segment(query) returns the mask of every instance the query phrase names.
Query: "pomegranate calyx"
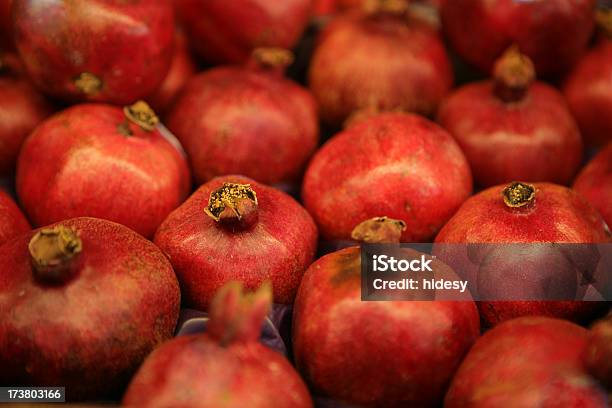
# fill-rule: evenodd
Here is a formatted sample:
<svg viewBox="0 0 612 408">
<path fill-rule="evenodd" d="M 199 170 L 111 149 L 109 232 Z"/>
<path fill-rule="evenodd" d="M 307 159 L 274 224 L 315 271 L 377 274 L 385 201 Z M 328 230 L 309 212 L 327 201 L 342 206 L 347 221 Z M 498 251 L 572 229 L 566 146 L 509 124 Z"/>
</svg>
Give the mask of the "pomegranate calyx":
<svg viewBox="0 0 612 408">
<path fill-rule="evenodd" d="M 502 195 L 504 202 L 509 208 L 518 208 L 525 207 L 531 204 L 535 201 L 536 189 L 533 185 L 521 182 L 513 182 L 503 189 Z"/>
<path fill-rule="evenodd" d="M 595 18 L 598 29 L 607 37 L 612 38 L 612 9 L 605 9 L 601 8 L 601 9 L 596 10 Z"/>
<path fill-rule="evenodd" d="M 208 205 L 203 211 L 214 220 L 223 225 L 245 229 L 254 225 L 258 218 L 258 203 L 256 194 L 249 184 L 228 183 L 224 183 L 222 187 L 212 192 L 209 199 Z"/>
<path fill-rule="evenodd" d="M 360 242 L 373 244 L 374 243 L 400 243 L 402 232 L 406 230 L 406 223 L 403 221 L 390 218 L 384 216 L 382 217 L 376 217 L 363 221 L 354 228 L 351 234 L 352 239 Z"/>
<path fill-rule="evenodd" d="M 133 104 L 125 107 L 123 109 L 125 115 L 128 120 L 134 123 L 146 131 L 152 131 L 156 128 L 159 123 L 159 119 L 151 107 L 144 101 L 140 100 Z"/>
<path fill-rule="evenodd" d="M 97 94 L 103 87 L 103 81 L 99 77 L 92 73 L 88 72 L 81 72 L 73 81 L 73 83 L 77 89 L 87 96 L 93 96 Z"/>
<path fill-rule="evenodd" d="M 367 14 L 371 14 L 384 13 L 389 14 L 402 15 L 407 13 L 409 9 L 410 1 L 408 0 L 363 0 L 362 4 L 363 9 Z"/>
<path fill-rule="evenodd" d="M 65 282 L 71 275 L 69 266 L 71 262 L 82 250 L 82 242 L 75 231 L 68 227 L 60 225 L 52 228 L 44 228 L 38 231 L 31 239 L 28 245 L 32 264 L 37 277 L 42 280 L 50 282 Z"/>
<path fill-rule="evenodd" d="M 257 67 L 265 69 L 272 69 L 283 70 L 294 62 L 294 54 L 289 50 L 277 47 L 261 47 L 253 50 L 251 56 L 254 63 Z"/>
<path fill-rule="evenodd" d="M 234 281 L 228 283 L 219 290 L 211 302 L 210 311 L 210 318 L 206 332 L 213 338 L 217 340 L 221 346 L 225 347 L 234 342 L 253 342 L 258 341 L 264 320 L 270 310 L 272 302 L 272 285 L 267 280 L 253 293 L 244 293 L 242 282 Z"/>
<path fill-rule="evenodd" d="M 505 102 L 516 102 L 521 100 L 525 95 L 530 85 L 535 79 L 535 68 L 530 58 L 520 52 L 519 46 L 513 45 L 507 49 L 504 53 L 495 63 L 493 70 L 493 75 L 495 83 L 495 93 L 499 98 Z"/>
</svg>

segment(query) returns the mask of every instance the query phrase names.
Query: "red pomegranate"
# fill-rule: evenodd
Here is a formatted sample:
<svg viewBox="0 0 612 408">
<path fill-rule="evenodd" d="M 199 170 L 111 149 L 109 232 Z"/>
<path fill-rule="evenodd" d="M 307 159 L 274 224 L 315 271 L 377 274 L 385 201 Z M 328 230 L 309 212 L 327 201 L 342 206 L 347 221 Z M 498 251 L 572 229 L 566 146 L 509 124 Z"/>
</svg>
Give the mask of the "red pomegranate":
<svg viewBox="0 0 612 408">
<path fill-rule="evenodd" d="M 30 226 L 27 220 L 17 205 L 9 195 L 0 188 L 0 245 L 17 235 L 26 232 L 30 230 Z"/>
<path fill-rule="evenodd" d="M 187 151 L 196 181 L 199 185 L 215 177 L 230 174 L 242 174 L 263 183 L 295 182 L 299 179 L 308 160 L 316 148 L 318 141 L 318 125 L 316 103 L 308 91 L 295 83 L 282 77 L 282 70 L 292 57 L 289 52 L 277 49 L 257 49 L 249 67 L 228 66 L 215 68 L 198 75 L 191 79 L 180 94 L 167 116 L 168 126 L 177 136 Z"/>
<path fill-rule="evenodd" d="M 593 327 L 590 333 L 585 353 L 585 363 L 589 372 L 604 384 L 608 389 L 612 390 L 612 314 L 607 319 L 599 322 Z"/>
<path fill-rule="evenodd" d="M 548 183 L 537 183 L 533 185 L 519 182 L 515 182 L 508 185 L 495 186 L 483 191 L 467 200 L 439 233 L 435 240 L 436 244 L 462 243 L 467 244 L 549 243 L 599 243 L 610 242 L 610 233 L 600 215 L 576 192 L 568 188 Z M 590 302 L 517 300 L 513 301 L 483 301 L 478 304 L 483 321 L 491 326 L 516 317 L 528 315 L 542 315 L 580 321 L 590 317 L 603 306 L 600 302 Z M 470 262 L 462 259 L 457 246 L 442 245 L 434 252 L 471 282 L 483 282 L 477 269 L 466 267 Z M 517 259 L 509 253 L 514 248 L 501 246 L 481 256 L 496 257 L 489 259 L 496 268 L 490 278 L 497 278 L 499 282 L 504 282 L 504 276 L 499 276 L 499 271 L 517 271 L 513 264 Z M 541 274 L 535 277 L 556 282 L 563 277 L 556 275 L 574 272 L 564 269 L 571 266 L 568 262 L 581 255 L 580 248 L 567 252 L 568 259 L 562 259 L 559 269 L 550 267 L 538 269 L 537 259 L 521 263 L 525 266 L 535 266 L 534 274 Z M 548 261 L 557 261 L 553 253 L 545 252 Z M 586 265 L 590 259 L 585 258 L 575 262 Z M 576 274 L 571 275 L 571 283 L 576 284 Z M 506 260 L 498 258 L 505 253 L 509 256 Z"/>
<path fill-rule="evenodd" d="M 596 0 L 521 1 L 509 0 L 451 0 L 442 2 L 440 10 L 442 26 L 449 41 L 457 53 L 471 64 L 488 73 L 492 68 L 495 60 L 511 45 L 515 44 L 532 59 L 539 76 L 554 76 L 565 72 L 575 64 L 585 50 L 594 27 L 594 11 Z"/>
<path fill-rule="evenodd" d="M 169 262 L 157 247 L 126 227 L 108 221 L 91 218 L 75 218 L 21 235 L 0 246 L 0 339 L 0 383 L 29 386 L 65 386 L 68 399 L 90 399 L 107 397 L 123 387 L 148 353 L 159 344 L 172 336 L 178 317 L 180 301 L 179 286 Z"/>
<path fill-rule="evenodd" d="M 227 176 L 214 179 L 200 187 L 186 202 L 168 216 L 156 232 L 154 241 L 170 258 L 179 279 L 185 305 L 206 311 L 216 291 L 227 282 L 239 279 L 248 289 L 256 289 L 264 280 L 270 280 L 273 286 L 274 302 L 284 304 L 292 303 L 300 281 L 304 272 L 313 259 L 317 244 L 317 229 L 310 216 L 297 202 L 283 192 L 241 176 Z"/>
<path fill-rule="evenodd" d="M 563 184 L 568 184 L 579 167 L 582 156 L 582 145 L 580 133 L 563 97 L 556 89 L 542 82 L 533 82 L 535 73 L 531 61 L 516 48 L 512 47 L 497 61 L 494 71 L 494 79 L 465 85 L 452 93 L 442 104 L 438 113 L 438 122 L 451 133 L 460 145 L 468 160 L 477 183 L 482 186 L 491 186 L 516 180 L 535 181 L 547 181 Z"/>
<path fill-rule="evenodd" d="M 608 145 L 599 152 L 583 169 L 576 178 L 574 182 L 573 188 L 585 197 L 590 204 L 598 210 L 608 225 L 612 227 L 612 140 Z"/>
<path fill-rule="evenodd" d="M 308 390 L 289 362 L 280 354 L 262 345 L 258 341 L 263 321 L 271 306 L 272 292 L 269 285 L 264 285 L 253 294 L 243 295 L 241 283 L 231 282 L 220 289 L 211 304 L 211 312 L 206 333 L 179 337 L 164 344 L 149 356 L 132 381 L 123 399 L 123 405 L 139 407 L 180 406 L 184 408 L 215 408 L 219 407 L 234 408 L 248 407 L 253 408 L 308 408 L 313 406 Z"/>
<path fill-rule="evenodd" d="M 587 144 L 597 146 L 612 141 L 612 10 L 606 13 L 602 12 L 599 15 L 606 33 L 605 37 L 581 59 L 565 80 L 563 90 L 572 112 L 576 119 Z"/>
<path fill-rule="evenodd" d="M 162 82 L 168 70 L 172 57 L 174 27 L 172 6 L 168 0 L 151 1 L 147 0 L 118 1 L 114 0 L 49 1 L 41 2 L 37 0 L 14 0 L 13 13 L 13 30 L 16 46 L 34 83 L 45 92 L 56 97 L 72 101 L 91 101 L 127 104 L 152 94 Z"/>
<path fill-rule="evenodd" d="M 352 113 L 362 109 L 401 110 L 430 115 L 434 114 L 439 103 L 452 86 L 453 76 L 449 60 L 443 45 L 435 28 L 428 23 L 412 15 L 406 7 L 401 6 L 404 2 L 389 2 L 377 0 L 373 11 L 356 10 L 342 14 L 332 21 L 321 34 L 312 58 L 309 74 L 309 86 L 319 103 L 323 120 L 333 125 L 339 125 Z M 388 6 L 400 4 L 397 8 Z"/>
<path fill-rule="evenodd" d="M 14 47 L 12 40 L 12 37 L 10 29 L 10 15 L 11 7 L 13 0 L 0 0 L 0 49 L 13 49 Z"/>
<path fill-rule="evenodd" d="M 463 362 L 453 380 L 444 404 L 446 408 L 465 407 L 481 408 L 488 407 L 557 407 L 604 408 L 608 406 L 606 394 L 584 370 L 581 357 L 586 345 L 588 330 L 566 321 L 542 317 L 524 317 L 507 322 L 488 332 L 476 342 Z"/>
<path fill-rule="evenodd" d="M 201 56 L 211 63 L 241 63 L 248 60 L 253 50 L 260 47 L 279 47 L 291 50 L 296 44 L 310 19 L 312 8 L 312 0 L 233 0 L 229 3 L 225 0 L 208 0 L 204 2 L 197 0 L 175 0 L 174 3 L 177 14 L 189 37 L 192 45 Z"/>
<path fill-rule="evenodd" d="M 190 188 L 189 173 L 185 158 L 165 137 L 157 125 L 157 117 L 143 101 L 123 109 L 104 104 L 86 104 L 74 106 L 55 115 L 43 122 L 26 141 L 19 156 L 16 185 L 18 194 L 24 208 L 34 224 L 43 225 L 78 216 L 91 216 L 111 220 L 127 226 L 146 237 L 151 237 L 164 218 L 185 199 Z"/>
<path fill-rule="evenodd" d="M 478 312 L 473 301 L 361 301 L 361 253 L 359 247 L 350 247 L 324 256 L 311 265 L 305 274 L 296 297 L 293 319 L 293 347 L 297 366 L 315 393 L 337 400 L 361 406 L 408 407 L 439 406 L 449 382 L 462 359 L 480 333 Z M 355 231 L 355 238 L 367 238 L 370 243 L 399 241 L 404 224 L 388 218 L 376 218 L 359 226 Z M 432 264 L 433 271 L 450 270 L 437 259 Z"/>
<path fill-rule="evenodd" d="M 302 195 L 306 207 L 315 219 L 324 238 L 330 240 L 350 239 L 351 232 L 355 226 L 366 219 L 383 215 L 402 220 L 408 226 L 401 236 L 402 242 L 424 241 L 432 238 L 471 193 L 472 183 L 469 167 L 460 149 L 450 135 L 437 125 L 416 115 L 396 113 L 383 113 L 362 120 L 331 139 L 316 153 L 308 168 L 304 179 Z"/>
<path fill-rule="evenodd" d="M 0 123 L 0 176 L 12 173 L 22 144 L 31 131 L 52 112 L 52 107 L 25 79 L 13 72 L 13 68 L 20 69 L 12 66 L 18 63 L 10 56 L 0 55 L 0 71 L 7 67 L 7 75 L 0 76 Z"/>
<path fill-rule="evenodd" d="M 165 78 L 154 94 L 147 98 L 154 110 L 160 114 L 165 113 L 173 101 L 185 84 L 197 71 L 197 66 L 190 53 L 185 35 L 182 30 L 177 30 L 175 37 L 174 55 L 168 72 Z"/>
</svg>

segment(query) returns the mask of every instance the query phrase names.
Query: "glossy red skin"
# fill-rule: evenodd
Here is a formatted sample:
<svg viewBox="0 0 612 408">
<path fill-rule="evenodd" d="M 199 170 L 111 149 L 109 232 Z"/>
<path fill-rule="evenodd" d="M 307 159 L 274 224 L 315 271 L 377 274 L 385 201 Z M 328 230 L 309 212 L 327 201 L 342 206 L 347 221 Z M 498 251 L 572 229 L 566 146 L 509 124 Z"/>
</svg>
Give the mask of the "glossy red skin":
<svg viewBox="0 0 612 408">
<path fill-rule="evenodd" d="M 582 158 L 582 146 L 581 135 L 562 95 L 552 87 L 541 82 L 536 82 L 531 85 L 527 94 L 520 102 L 505 103 L 495 95 L 493 81 L 485 81 L 466 85 L 453 92 L 442 104 L 438 113 L 438 123 L 450 132 L 460 145 L 468 160 L 477 184 L 487 187 L 516 180 L 527 181 L 547 181 L 562 184 L 568 184 L 578 169 Z"/>
<path fill-rule="evenodd" d="M 612 140 L 612 41 L 604 40 L 588 52 L 578 63 L 566 79 L 563 86 L 563 90 L 572 112 L 578 123 L 586 143 L 592 145 L 604 145 Z"/>
<path fill-rule="evenodd" d="M 11 7 L 13 0 L 0 0 L 0 49 L 7 49 L 12 50 L 14 47 L 12 40 L 12 36 L 10 28 L 10 14 Z"/>
<path fill-rule="evenodd" d="M 177 31 L 175 38 L 175 42 L 174 53 L 170 67 L 165 78 L 154 94 L 148 98 L 149 103 L 158 114 L 165 113 L 173 101 L 186 83 L 197 71 L 197 66 L 191 55 L 185 35 L 182 31 Z"/>
<path fill-rule="evenodd" d="M 234 280 L 241 281 L 247 289 L 255 290 L 266 280 L 271 280 L 275 303 L 288 304 L 292 303 L 303 273 L 313 260 L 317 244 L 317 229 L 311 217 L 297 202 L 283 192 L 241 176 L 227 176 L 214 179 L 203 185 L 182 205 L 170 214 L 157 231 L 154 241 L 170 258 L 180 282 L 185 305 L 201 310 L 206 310 L 216 291 L 227 282 Z M 224 182 L 250 184 L 258 197 L 258 221 L 250 230 L 234 232 L 218 224 L 203 211 L 207 206 L 211 192 L 221 187 Z"/>
<path fill-rule="evenodd" d="M 573 185 L 574 189 L 585 197 L 590 204 L 598 210 L 608 225 L 612 227 L 612 141 L 607 146 L 600 151 L 581 171 L 576 178 Z"/>
<path fill-rule="evenodd" d="M 353 228 L 366 219 L 382 216 L 403 220 L 408 226 L 401 236 L 402 242 L 424 241 L 432 238 L 471 193 L 472 181 L 468 164 L 457 144 L 448 133 L 434 123 L 416 115 L 393 113 L 384 113 L 364 120 L 333 137 L 317 152 L 311 161 L 304 177 L 302 196 L 305 205 L 316 221 L 324 238 L 330 240 L 349 240 Z"/>
<path fill-rule="evenodd" d="M 439 405 L 449 382 L 463 357 L 480 333 L 478 313 L 473 301 L 442 302 L 438 301 L 401 301 L 361 302 L 361 283 L 360 248 L 351 247 L 326 255 L 315 262 L 305 273 L 294 305 L 293 326 L 293 347 L 297 366 L 315 393 L 361 406 L 408 406 L 423 407 Z"/>
<path fill-rule="evenodd" d="M 9 195 L 0 189 L 0 245 L 12 238 L 22 233 L 29 231 L 30 227 L 29 223 L 17 205 Z"/>
<path fill-rule="evenodd" d="M 43 225 L 78 216 L 89 216 L 111 220 L 127 226 L 146 237 L 151 237 L 159 225 L 172 210 L 182 203 L 189 191 L 190 185 L 189 172 L 185 158 L 156 130 L 148 132 L 129 121 L 129 126 L 133 136 L 124 136 L 117 127 L 127 122 L 121 108 L 102 104 L 82 104 L 67 109 L 46 120 L 35 130 L 24 144 L 18 160 L 16 188 L 23 207 L 35 225 Z"/>
<path fill-rule="evenodd" d="M 194 77 L 189 81 L 168 113 L 166 121 L 168 126 L 179 139 L 187 152 L 196 182 L 201 184 L 215 177 L 230 174 L 242 174 L 263 183 L 295 182 L 300 178 L 308 160 L 314 152 L 318 143 L 318 124 L 316 102 L 308 91 L 290 80 L 282 78 L 277 72 L 228 66 L 215 68 Z"/>
<path fill-rule="evenodd" d="M 590 332 L 585 352 L 585 364 L 589 372 L 603 384 L 612 390 L 612 318 L 609 317 L 608 319 L 600 322 L 595 325 Z"/>
<path fill-rule="evenodd" d="M 106 397 L 123 387 L 144 358 L 158 345 L 172 336 L 178 317 L 180 302 L 179 286 L 170 264 L 158 248 L 126 227 L 106 221 L 92 218 L 76 218 L 60 223 L 78 231 L 83 248 L 77 259 L 75 277 L 63 285 L 53 286 L 41 283 L 33 276 L 28 244 L 35 231 L 26 233 L 0 247 L 0 329 L 0 382 L 4 384 L 35 386 L 66 386 L 68 399 L 89 399 Z"/>
<path fill-rule="evenodd" d="M 388 15 L 366 15 L 356 10 L 337 17 L 327 26 L 320 36 L 312 58 L 309 73 L 309 85 L 320 106 L 322 119 L 330 124 L 339 125 L 352 113 L 361 109 L 372 108 L 383 110 L 401 110 L 430 115 L 434 114 L 440 102 L 452 86 L 453 76 L 449 60 L 440 37 L 434 28 L 416 18 L 409 19 Z"/>
<path fill-rule="evenodd" d="M 20 149 L 24 141 L 31 131 L 52 112 L 52 107 L 25 79 L 14 76 L 0 77 L 0 121 L 0 175 L 7 175 L 13 172 Z"/>
<path fill-rule="evenodd" d="M 237 0 L 229 2 L 225 0 L 176 0 L 174 3 L 177 13 L 193 47 L 206 60 L 213 63 L 239 63 L 246 62 L 255 48 L 262 47 L 276 47 L 291 49 L 295 46 L 306 26 L 311 14 L 311 0 Z"/>
<path fill-rule="evenodd" d="M 548 183 L 534 183 L 537 188 L 535 202 L 531 209 L 517 210 L 508 208 L 503 201 L 501 194 L 506 185 L 491 187 L 468 199 L 442 229 L 435 239 L 435 243 L 519 243 L 542 242 L 571 243 L 599 243 L 610 242 L 610 233 L 600 215 L 576 192 L 568 188 Z M 567 319 L 575 321 L 582 321 L 591 316 L 602 308 L 602 302 L 542 301 L 480 301 L 478 305 L 483 321 L 491 326 L 516 317 L 531 315 L 542 315 Z M 476 277 L 469 271 L 464 271 L 469 281 L 476 281 Z M 442 260 L 448 255 L 439 254 Z"/>
<path fill-rule="evenodd" d="M 236 343 L 223 347 L 205 334 L 179 337 L 166 343 L 150 355 L 132 381 L 123 399 L 123 405 L 145 407 L 170 406 L 211 408 L 222 407 L 242 407 L 265 408 L 271 407 L 306 408 L 313 406 L 307 388 L 295 371 L 282 355 L 256 342 Z"/>
<path fill-rule="evenodd" d="M 588 330 L 567 321 L 540 317 L 526 317 L 507 322 L 488 332 L 476 342 L 461 365 L 446 396 L 444 406 L 449 408 L 462 407 L 482 408 L 487 407 L 525 407 L 604 408 L 608 406 L 606 394 L 584 370 L 581 357 L 586 345 Z"/>
<path fill-rule="evenodd" d="M 530 57 L 533 61 L 539 76 L 553 76 L 565 72 L 573 66 L 585 50 L 594 27 L 594 12 L 596 0 L 521 1 L 507 0 L 444 0 L 441 5 L 440 14 L 443 28 L 448 39 L 456 52 L 469 63 L 486 72 L 490 71 L 496 59 L 512 44 L 517 44 L 522 52 Z"/>
<path fill-rule="evenodd" d="M 43 91 L 56 97 L 71 101 L 92 101 L 119 104 L 128 104 L 152 94 L 162 82 L 170 66 L 173 50 L 174 23 L 172 7 L 168 0 L 138 0 L 129 2 L 118 0 L 87 0 L 68 2 L 56 0 L 41 2 L 37 0 L 15 0 L 13 11 L 14 35 L 16 46 L 34 83 Z M 87 95 L 75 87 L 73 80 L 85 71 L 100 77 L 104 84 L 100 91 L 92 95 Z"/>
</svg>

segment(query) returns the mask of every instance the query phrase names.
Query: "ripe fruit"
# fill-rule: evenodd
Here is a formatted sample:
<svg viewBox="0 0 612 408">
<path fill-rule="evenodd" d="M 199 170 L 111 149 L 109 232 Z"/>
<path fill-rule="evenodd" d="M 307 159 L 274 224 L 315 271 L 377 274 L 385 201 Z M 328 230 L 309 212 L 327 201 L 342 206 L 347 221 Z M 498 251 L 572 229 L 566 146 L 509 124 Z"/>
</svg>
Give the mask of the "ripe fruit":
<svg viewBox="0 0 612 408">
<path fill-rule="evenodd" d="M 295 46 L 306 26 L 311 14 L 311 0 L 248 0 L 233 0 L 230 6 L 226 0 L 208 0 L 204 2 L 197 0 L 175 0 L 175 9 L 190 39 L 191 44 L 201 56 L 211 63 L 242 63 L 248 60 L 253 50 L 260 47 L 277 47 L 290 49 Z"/>
<path fill-rule="evenodd" d="M 358 406 L 398 406 L 419 407 L 440 405 L 447 386 L 461 360 L 480 333 L 478 313 L 473 301 L 401 301 L 365 302 L 361 300 L 361 255 L 359 247 L 350 247 L 324 256 L 311 265 L 305 274 L 296 297 L 293 319 L 293 342 L 296 365 L 316 394 Z M 364 228 L 363 223 L 355 232 L 356 239 L 367 235 L 370 243 L 399 241 L 402 225 L 395 220 L 378 218 Z M 437 271 L 450 269 L 435 259 L 432 268 Z M 372 226 L 382 224 L 384 228 L 372 231 Z M 388 229 L 396 228 L 394 236 Z"/>
<path fill-rule="evenodd" d="M 19 157 L 16 186 L 21 203 L 35 225 L 42 225 L 77 216 L 91 216 L 111 220 L 127 226 L 146 237 L 151 237 L 164 218 L 183 201 L 189 191 L 189 173 L 185 159 L 157 127 L 157 118 L 146 104 L 140 102 L 122 110 L 114 106 L 98 104 L 86 104 L 74 106 L 55 115 L 41 124 L 26 141 Z"/>
<path fill-rule="evenodd" d="M 13 32 L 17 49 L 33 82 L 43 91 L 53 96 L 71 101 L 91 101 L 127 104 L 149 95 L 157 89 L 167 73 L 172 57 L 174 27 L 172 7 L 168 0 L 155 1 L 137 0 L 126 2 L 107 0 L 58 1 L 14 0 L 13 13 Z"/>
<path fill-rule="evenodd" d="M 253 294 L 243 295 L 241 283 L 231 282 L 220 289 L 212 302 L 210 318 L 206 333 L 178 337 L 164 344 L 149 356 L 132 381 L 123 399 L 123 405 L 143 407 L 172 406 L 208 408 L 224 407 L 281 408 L 308 408 L 313 406 L 307 388 L 286 359 L 280 354 L 258 343 L 263 321 L 271 306 L 272 292 L 269 285 L 263 286 Z"/>
<path fill-rule="evenodd" d="M 462 407 L 482 408 L 487 407 L 582 407 L 605 408 L 607 404 L 606 394 L 584 370 L 581 357 L 586 345 L 588 330 L 566 321 L 542 317 L 525 317 L 507 322 L 488 332 L 477 341 L 464 360 L 451 384 L 444 406 L 449 408 Z"/>
<path fill-rule="evenodd" d="M 573 188 L 587 199 L 592 206 L 598 210 L 608 225 L 612 227 L 612 140 L 608 145 L 599 152 L 581 171 L 576 178 L 574 182 Z"/>
<path fill-rule="evenodd" d="M 435 28 L 407 12 L 405 8 L 387 9 L 384 1 L 379 1 L 375 11 L 369 12 L 358 10 L 346 13 L 334 19 L 321 34 L 312 58 L 309 74 L 310 87 L 320 106 L 322 119 L 332 125 L 339 125 L 353 113 L 362 109 L 401 110 L 430 115 L 434 114 L 439 103 L 452 86 L 453 76 L 447 54 Z M 395 5 L 399 2 L 388 2 Z"/>
<path fill-rule="evenodd" d="M 532 59 L 539 76 L 557 75 L 565 72 L 574 65 L 586 48 L 594 26 L 594 14 L 595 0 L 525 1 L 503 0 L 453 0 L 442 2 L 440 13 L 443 28 L 448 39 L 457 53 L 469 63 L 486 72 L 491 70 L 496 59 L 511 45 L 515 44 Z"/>
<path fill-rule="evenodd" d="M 10 196 L 1 189 L 0 190 L 0 245 L 17 235 L 26 232 L 30 230 L 30 225 L 19 208 Z"/>
<path fill-rule="evenodd" d="M 31 131 L 52 112 L 52 107 L 41 95 L 37 93 L 25 79 L 20 77 L 14 72 L 10 72 L 6 75 L 0 76 L 0 123 L 0 176 L 12 173 L 22 144 Z M 5 66 L 8 71 L 19 70 L 18 66 L 12 67 L 16 63 L 10 56 L 0 55 L 0 72 Z"/>
<path fill-rule="evenodd" d="M 590 50 L 578 63 L 566 79 L 563 86 L 563 90 L 571 110 L 579 125 L 586 143 L 590 145 L 604 145 L 612 140 L 612 10 L 606 13 L 601 11 L 598 15 L 602 21 L 603 28 L 607 33 L 594 48 Z"/>
<path fill-rule="evenodd" d="M 435 244 L 462 243 L 470 244 L 545 243 L 597 243 L 610 242 L 609 232 L 600 216 L 579 194 L 568 188 L 548 183 L 537 183 L 533 185 L 522 183 L 512 183 L 507 186 L 503 185 L 492 187 L 468 199 L 438 234 Z M 551 267 L 539 268 L 537 257 L 529 262 L 515 263 L 517 257 L 500 257 L 510 246 L 483 246 L 480 261 L 476 264 L 466 259 L 465 246 L 440 245 L 436 250 L 437 254 L 467 280 L 480 283 L 497 277 L 499 285 L 507 281 L 507 276 L 497 273 L 504 270 L 517 272 L 518 267 L 531 272 L 541 279 L 575 285 L 576 274 L 572 267 L 569 281 L 564 281 L 567 271 Z M 599 302 L 543 301 L 530 301 L 528 297 L 525 301 L 483 301 L 478 304 L 482 318 L 488 325 L 494 325 L 506 320 L 525 315 L 543 315 L 579 321 L 591 316 L 603 305 Z M 582 259 L 577 260 L 583 248 L 569 248 L 563 267 L 570 267 L 574 261 L 591 270 L 596 266 Z M 487 278 L 479 276 L 478 264 L 486 264 L 488 258 L 492 261 L 494 256 L 496 267 Z M 555 260 L 553 251 L 544 251 L 549 260 Z M 495 296 L 485 296 L 490 300 Z"/>
<path fill-rule="evenodd" d="M 186 202 L 170 214 L 157 231 L 154 241 L 170 258 L 181 284 L 184 302 L 187 306 L 206 311 L 216 291 L 226 283 L 233 280 L 241 281 L 247 289 L 255 289 L 268 279 L 272 283 L 275 303 L 291 304 L 304 271 L 314 258 L 317 242 L 317 233 L 315 225 L 308 213 L 293 199 L 280 191 L 241 176 L 227 176 L 214 179 L 200 187 Z"/>
<path fill-rule="evenodd" d="M 466 160 L 456 143 L 448 133 L 433 123 L 416 115 L 396 113 L 383 113 L 362 120 L 330 139 L 313 157 L 305 175 L 302 193 L 305 206 L 314 217 L 324 238 L 330 240 L 350 240 L 351 232 L 355 226 L 366 219 L 383 215 L 401 220 L 408 225 L 401 238 L 402 242 L 424 241 L 433 237 L 470 194 L 472 186 L 470 171 Z"/>
<path fill-rule="evenodd" d="M 21 235 L 0 246 L 0 323 L 0 383 L 29 386 L 65 386 L 69 399 L 90 399 L 107 397 L 124 385 L 148 353 L 159 344 L 172 336 L 178 317 L 180 301 L 179 286 L 170 264 L 158 248 L 134 232 L 118 224 L 93 218 L 75 218 Z"/>
<path fill-rule="evenodd" d="M 585 352 L 585 364 L 589 372 L 603 384 L 612 390 L 612 314 L 607 319 L 599 322 L 594 326 L 590 332 Z"/>
<path fill-rule="evenodd" d="M 292 58 L 289 52 L 277 49 L 257 49 L 249 67 L 228 66 L 215 68 L 198 75 L 190 80 L 167 116 L 168 126 L 178 137 L 187 151 L 197 184 L 201 184 L 215 177 L 230 174 L 242 174 L 263 183 L 295 182 L 299 179 L 308 160 L 316 148 L 318 141 L 318 125 L 316 104 L 313 98 L 305 89 L 281 75 L 284 67 Z"/>
<path fill-rule="evenodd" d="M 530 60 L 513 46 L 497 61 L 494 71 L 494 79 L 466 85 L 458 89 L 443 102 L 438 113 L 438 122 L 453 135 L 468 159 L 477 184 L 485 187 L 518 180 L 533 181 L 549 181 L 567 185 L 579 167 L 582 156 L 582 145 L 579 130 L 567 107 L 562 95 L 552 87 L 542 82 L 533 82 L 535 74 Z"/>
<path fill-rule="evenodd" d="M 184 32 L 178 30 L 175 35 L 174 53 L 170 67 L 165 78 L 154 94 L 147 98 L 154 110 L 159 113 L 165 113 L 185 84 L 197 71 L 197 66 L 191 55 Z"/>
</svg>

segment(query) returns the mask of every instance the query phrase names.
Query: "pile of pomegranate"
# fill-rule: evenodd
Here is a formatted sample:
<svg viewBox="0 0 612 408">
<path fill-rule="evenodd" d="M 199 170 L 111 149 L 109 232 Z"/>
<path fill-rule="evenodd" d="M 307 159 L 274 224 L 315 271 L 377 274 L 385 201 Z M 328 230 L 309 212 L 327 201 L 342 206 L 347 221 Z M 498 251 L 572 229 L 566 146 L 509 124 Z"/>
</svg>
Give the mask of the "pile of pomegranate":
<svg viewBox="0 0 612 408">
<path fill-rule="evenodd" d="M 0 0 L 0 387 L 63 387 L 65 401 L 133 407 L 191 408 L 542 407 L 607 408 L 612 402 L 612 10 L 596 0 L 78 0 Z"/>
</svg>

